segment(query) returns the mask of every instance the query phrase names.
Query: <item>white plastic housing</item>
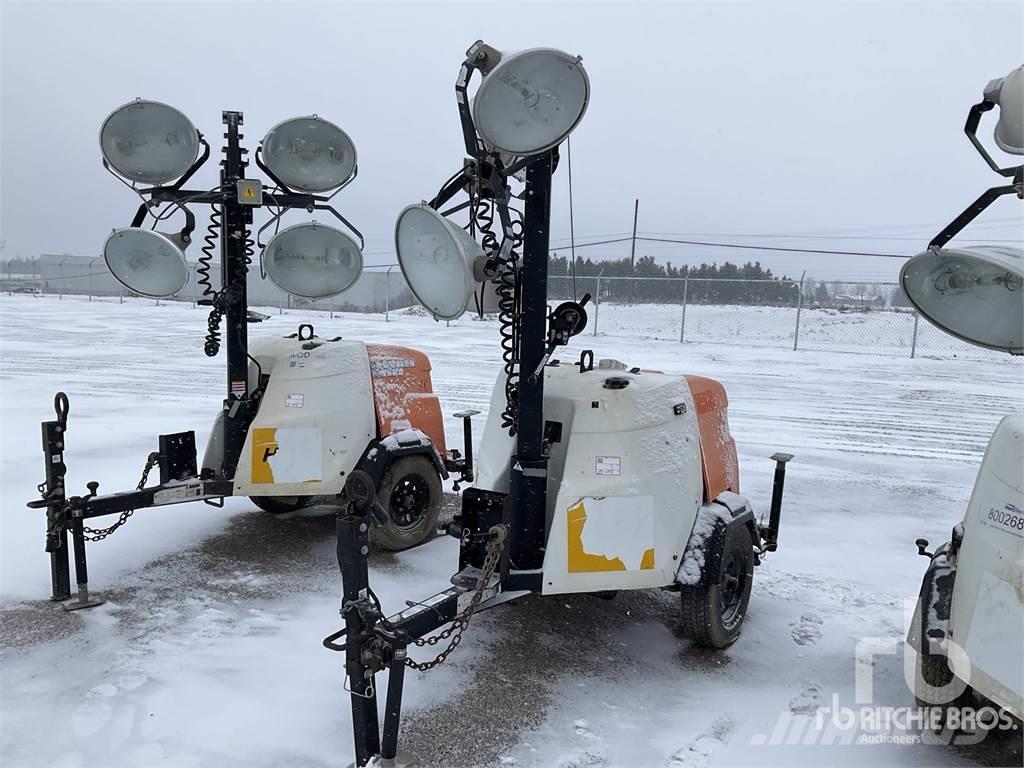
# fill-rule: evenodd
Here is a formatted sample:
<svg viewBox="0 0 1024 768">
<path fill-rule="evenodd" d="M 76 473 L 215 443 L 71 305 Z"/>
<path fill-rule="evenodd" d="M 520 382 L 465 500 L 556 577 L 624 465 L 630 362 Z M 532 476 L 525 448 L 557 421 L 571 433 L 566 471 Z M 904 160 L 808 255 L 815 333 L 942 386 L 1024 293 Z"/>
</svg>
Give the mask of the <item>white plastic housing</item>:
<svg viewBox="0 0 1024 768">
<path fill-rule="evenodd" d="M 249 352 L 259 363 L 264 375 L 272 374 L 255 418 L 249 429 L 234 479 L 234 494 L 248 496 L 304 496 L 337 495 L 377 430 L 368 354 L 364 342 L 342 340 L 327 342 L 315 338 L 312 345 L 294 338 L 258 338 L 250 342 Z M 256 387 L 259 369 L 251 364 L 249 387 Z"/>
<path fill-rule="evenodd" d="M 964 651 L 969 662 L 969 684 L 986 698 L 1011 711 L 1019 718 L 1024 716 L 1024 655 L 1020 652 L 1024 639 L 1024 464 L 1024 415 L 1016 414 L 1004 417 L 993 434 L 983 460 L 963 522 L 964 536 L 958 553 L 950 621 L 951 639 Z"/>
<path fill-rule="evenodd" d="M 700 438 L 692 393 L 684 377 L 654 372 L 635 373 L 598 368 L 581 374 L 574 364 L 545 367 L 544 419 L 562 423 L 561 441 L 552 443 L 549 467 L 547 520 L 549 533 L 543 566 L 543 593 L 583 592 L 663 586 L 673 583 L 703 498 Z M 514 441 L 501 426 L 500 415 L 506 404 L 503 373 L 495 385 L 477 464 L 476 487 L 508 493 L 510 467 Z M 613 377 L 630 381 L 622 390 L 605 388 L 605 380 Z"/>
</svg>

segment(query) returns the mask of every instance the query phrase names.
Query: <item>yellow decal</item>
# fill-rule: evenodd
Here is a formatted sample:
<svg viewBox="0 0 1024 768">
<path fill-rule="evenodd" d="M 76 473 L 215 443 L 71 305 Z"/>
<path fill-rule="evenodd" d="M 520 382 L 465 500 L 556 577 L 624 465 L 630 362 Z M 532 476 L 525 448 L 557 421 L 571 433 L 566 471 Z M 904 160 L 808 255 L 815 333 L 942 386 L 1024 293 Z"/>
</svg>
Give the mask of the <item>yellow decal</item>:
<svg viewBox="0 0 1024 768">
<path fill-rule="evenodd" d="M 587 520 L 587 514 L 582 500 L 567 510 L 568 540 L 567 565 L 569 573 L 626 571 L 627 567 L 621 558 L 617 556 L 610 558 L 605 555 L 585 552 L 583 542 L 583 530 Z M 654 559 L 655 551 L 653 547 L 644 551 L 640 564 L 640 570 L 654 570 Z"/>
<path fill-rule="evenodd" d="M 251 472 L 253 484 L 271 484 L 275 482 L 269 458 L 277 452 L 279 447 L 276 438 L 276 428 L 252 428 L 252 449 Z"/>
</svg>

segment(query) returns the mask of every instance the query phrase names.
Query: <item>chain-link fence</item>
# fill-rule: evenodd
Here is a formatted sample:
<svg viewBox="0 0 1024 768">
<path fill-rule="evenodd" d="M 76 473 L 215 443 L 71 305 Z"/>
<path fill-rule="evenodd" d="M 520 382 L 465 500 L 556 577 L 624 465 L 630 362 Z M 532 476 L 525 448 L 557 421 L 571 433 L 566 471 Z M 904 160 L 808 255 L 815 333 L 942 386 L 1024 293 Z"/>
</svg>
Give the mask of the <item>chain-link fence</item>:
<svg viewBox="0 0 1024 768">
<path fill-rule="evenodd" d="M 687 278 L 567 277 L 549 278 L 549 299 L 554 301 L 591 294 L 589 333 L 735 345 L 932 357 L 979 359 L 1005 359 L 1007 355 L 961 342 L 927 323 L 908 304 L 897 283 L 840 281 L 805 283 L 789 280 Z"/>
<path fill-rule="evenodd" d="M 745 346 L 968 359 L 1007 359 L 1007 355 L 964 343 L 935 328 L 910 308 L 897 283 L 842 281 L 819 282 L 767 279 L 610 277 L 600 276 L 550 276 L 547 295 L 552 302 L 590 295 L 588 334 L 661 339 L 685 343 L 713 343 Z M 397 266 L 369 267 L 354 287 L 339 297 L 313 302 L 289 296 L 251 271 L 249 293 L 251 306 L 280 310 L 295 308 L 382 313 L 387 321 L 393 312 L 416 304 Z M 0 291 L 57 296 L 72 294 L 120 301 L 127 293 L 108 271 L 100 258 L 44 255 L 16 274 L 0 264 Z M 203 296 L 192 263 L 189 284 L 175 299 L 194 303 Z M 211 284 L 220 285 L 219 266 L 211 267 Z"/>
<path fill-rule="evenodd" d="M 285 310 L 293 308 L 382 313 L 386 316 L 393 310 L 412 306 L 416 302 L 397 265 L 367 266 L 355 284 L 341 295 L 314 301 L 290 295 L 259 275 L 259 265 L 250 266 L 247 284 L 248 302 L 254 308 Z M 133 295 L 116 280 L 107 268 L 102 258 L 64 255 L 45 255 L 19 265 L 21 272 L 10 270 L 10 262 L 0 263 L 0 293 L 50 295 L 61 298 L 65 295 L 85 295 L 89 300 L 112 299 L 123 302 L 124 297 Z M 185 287 L 176 295 L 167 299 L 195 304 L 205 296 L 198 263 L 188 262 L 189 277 Z M 209 285 L 219 288 L 221 284 L 220 264 L 212 263 L 209 269 Z"/>
</svg>

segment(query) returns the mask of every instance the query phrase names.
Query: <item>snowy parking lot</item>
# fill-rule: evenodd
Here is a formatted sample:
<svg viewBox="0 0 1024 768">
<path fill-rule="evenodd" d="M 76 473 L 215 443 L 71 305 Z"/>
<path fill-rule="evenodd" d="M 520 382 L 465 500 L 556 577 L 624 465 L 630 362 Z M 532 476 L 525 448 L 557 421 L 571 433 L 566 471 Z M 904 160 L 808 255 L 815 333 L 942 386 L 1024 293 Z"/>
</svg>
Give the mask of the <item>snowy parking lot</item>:
<svg viewBox="0 0 1024 768">
<path fill-rule="evenodd" d="M 779 550 L 757 572 L 746 626 L 737 644 L 720 654 L 690 646 L 676 631 L 677 599 L 672 593 L 625 593 L 610 601 L 583 596 L 525 599 L 481 614 L 450 661 L 433 672 L 408 674 L 402 744 L 423 766 L 624 767 L 694 768 L 742 765 L 1021 765 L 1020 731 L 976 745 L 829 743 L 813 728 L 819 707 L 909 707 L 901 637 L 927 561 L 916 555 L 915 538 L 943 542 L 962 514 L 988 438 L 1003 413 L 1024 408 L 1024 365 L 1012 360 L 970 361 L 758 348 L 586 334 L 558 353 L 564 361 L 589 348 L 634 365 L 719 378 L 729 391 L 731 427 L 739 449 L 742 488 L 761 512 L 768 507 L 775 450 L 796 453 L 788 472 Z M 339 656 L 322 649 L 320 639 L 338 627 L 339 580 L 330 517 L 274 518 L 243 499 L 229 499 L 222 510 L 201 503 L 140 511 L 115 536 L 89 547 L 91 585 L 107 601 L 101 608 L 69 614 L 48 602 L 49 576 L 42 511 L 25 509 L 43 475 L 38 422 L 52 417 L 52 395 L 60 388 L 71 398 L 67 449 L 69 493 L 84 493 L 86 481 L 99 480 L 101 493 L 133 488 L 159 433 L 195 429 L 201 451 L 223 395 L 223 360 L 204 357 L 205 312 L 183 303 L 68 297 L 0 296 L 0 410 L 3 418 L 0 570 L 0 764 L 6 766 L 340 766 L 352 759 L 350 715 Z M 249 327 L 251 335 L 293 333 L 300 322 L 314 322 L 318 334 L 414 346 L 429 354 L 451 446 L 461 445 L 461 423 L 450 415 L 467 407 L 486 411 L 499 360 L 496 322 L 466 317 L 446 327 L 412 311 L 383 316 L 268 310 L 269 320 Z M 372 555 L 371 582 L 390 610 L 440 591 L 457 565 L 457 541 L 440 537 L 413 551 Z M 868 703 L 855 695 L 857 673 L 872 684 Z M 858 670 L 854 651 L 866 643 L 877 650 Z"/>
</svg>

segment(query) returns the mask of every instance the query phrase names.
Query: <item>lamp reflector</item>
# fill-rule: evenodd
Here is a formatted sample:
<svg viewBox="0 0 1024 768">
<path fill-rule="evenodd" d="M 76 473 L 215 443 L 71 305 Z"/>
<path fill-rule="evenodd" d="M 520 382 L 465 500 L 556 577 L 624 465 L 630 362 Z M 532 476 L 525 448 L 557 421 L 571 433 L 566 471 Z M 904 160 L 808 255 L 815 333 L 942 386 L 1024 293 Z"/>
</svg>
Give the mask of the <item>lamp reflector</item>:
<svg viewBox="0 0 1024 768">
<path fill-rule="evenodd" d="M 358 245 L 352 238 L 340 230 L 313 222 L 290 226 L 280 231 L 267 244 L 262 255 L 263 269 L 272 282 L 287 293 L 305 298 L 320 299 L 340 294 L 352 286 L 360 276 L 363 266 L 362 254 Z"/>
<path fill-rule="evenodd" d="M 168 105 L 156 101 L 136 100 L 114 110 L 103 122 L 100 132 L 101 151 L 106 161 L 118 174 L 139 183 L 159 185 L 179 178 L 194 164 L 199 154 L 199 137 L 195 126 L 182 112 Z"/>
<path fill-rule="evenodd" d="M 556 49 L 537 48 L 503 56 L 496 66 L 484 77 L 474 97 L 473 118 L 480 137 L 490 148 L 522 157 L 538 154 L 559 144 L 577 125 L 585 113 L 589 99 L 589 79 L 578 58 Z"/>
<path fill-rule="evenodd" d="M 177 293 L 187 284 L 188 269 L 183 249 L 175 239 L 162 233 L 138 228 L 123 228 L 114 230 L 104 243 L 103 253 L 108 269 L 119 282 L 134 293 L 153 298 L 169 297 Z"/>
<path fill-rule="evenodd" d="M 999 115 L 994 134 L 996 144 L 1007 153 L 1019 155 L 1024 154 L 1024 64 L 1003 78 L 992 82 L 985 88 L 985 98 L 999 105 Z"/>
<path fill-rule="evenodd" d="M 942 330 L 960 339 L 979 346 L 1020 354 L 1024 353 L 1024 250 L 1000 246 L 972 246 L 959 249 L 930 249 L 910 259 L 901 269 L 901 285 L 909 300 L 925 318 Z"/>
<path fill-rule="evenodd" d="M 265 136 L 262 143 L 262 153 L 264 162 L 274 175 L 290 188 L 312 193 L 325 192 L 342 185 L 352 177 L 356 168 L 356 150 L 351 138 L 335 124 L 314 115 L 286 120 L 273 127 Z"/>
<path fill-rule="evenodd" d="M 398 216 L 395 232 L 396 253 L 401 270 L 412 292 L 420 303 L 437 319 L 452 320 L 462 316 L 471 301 L 478 282 L 475 276 L 474 264 L 485 256 L 482 248 L 467 232 L 444 218 L 428 205 L 417 204 L 406 207 Z"/>
</svg>

